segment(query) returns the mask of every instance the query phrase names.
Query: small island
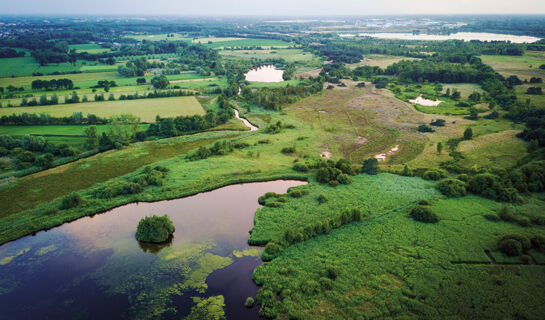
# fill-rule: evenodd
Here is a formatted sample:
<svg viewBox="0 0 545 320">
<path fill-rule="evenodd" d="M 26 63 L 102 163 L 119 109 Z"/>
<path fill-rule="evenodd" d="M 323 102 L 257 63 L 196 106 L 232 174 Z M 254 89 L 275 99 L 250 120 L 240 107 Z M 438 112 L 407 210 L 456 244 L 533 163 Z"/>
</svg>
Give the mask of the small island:
<svg viewBox="0 0 545 320">
<path fill-rule="evenodd" d="M 168 215 L 158 216 L 154 215 L 150 217 L 145 217 L 141 219 L 137 227 L 136 238 L 138 241 L 152 243 L 161 243 L 167 241 L 170 236 L 174 233 L 175 229 L 173 222 L 170 219 Z"/>
</svg>

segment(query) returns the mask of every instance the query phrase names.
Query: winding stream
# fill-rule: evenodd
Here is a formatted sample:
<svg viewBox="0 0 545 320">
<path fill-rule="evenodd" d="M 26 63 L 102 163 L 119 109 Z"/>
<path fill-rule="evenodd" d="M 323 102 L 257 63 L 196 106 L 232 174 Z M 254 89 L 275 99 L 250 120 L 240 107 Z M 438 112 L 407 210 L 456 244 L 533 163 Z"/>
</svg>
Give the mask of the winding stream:
<svg viewBox="0 0 545 320">
<path fill-rule="evenodd" d="M 194 298 L 205 299 L 221 295 L 225 298 L 225 311 L 228 319 L 257 319 L 258 308 L 247 309 L 243 305 L 247 296 L 255 296 L 258 288 L 251 280 L 252 271 L 261 263 L 259 256 L 261 248 L 247 246 L 248 231 L 252 228 L 255 210 L 259 207 L 256 199 L 266 192 L 284 193 L 289 188 L 307 183 L 301 181 L 280 180 L 276 181 L 234 185 L 180 199 L 150 203 L 133 203 L 90 217 L 85 217 L 47 231 L 43 231 L 0 246 L 0 319 L 113 319 L 156 316 L 162 319 L 183 319 L 196 305 Z M 153 214 L 168 214 L 177 228 L 170 243 L 161 245 L 142 245 L 133 237 L 140 218 Z"/>
<path fill-rule="evenodd" d="M 258 130 L 258 127 L 257 127 L 252 124 L 246 119 L 239 116 L 239 111 L 235 108 L 233 108 L 234 114 L 235 112 L 235 117 L 243 122 L 245 126 L 246 126 L 251 130 L 249 131 L 254 131 Z"/>
</svg>

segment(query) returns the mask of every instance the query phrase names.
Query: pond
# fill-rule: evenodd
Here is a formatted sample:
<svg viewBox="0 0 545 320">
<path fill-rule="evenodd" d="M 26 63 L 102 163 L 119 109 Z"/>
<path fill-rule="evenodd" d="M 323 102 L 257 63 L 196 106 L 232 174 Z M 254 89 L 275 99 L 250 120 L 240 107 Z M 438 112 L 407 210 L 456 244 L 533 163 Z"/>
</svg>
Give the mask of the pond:
<svg viewBox="0 0 545 320">
<path fill-rule="evenodd" d="M 447 35 L 439 35 L 421 34 L 415 35 L 411 33 L 363 33 L 358 35 L 362 37 L 366 36 L 384 39 L 418 40 L 431 41 L 460 40 L 468 41 L 472 40 L 489 41 L 509 41 L 513 43 L 531 43 L 540 40 L 539 38 L 528 36 L 522 36 L 503 34 L 468 32 L 460 32 Z"/>
<path fill-rule="evenodd" d="M 255 296 L 258 288 L 250 279 L 254 268 L 261 264 L 260 256 L 261 248 L 247 246 L 248 232 L 253 226 L 254 213 L 259 206 L 256 199 L 266 192 L 285 193 L 289 187 L 307 184 L 303 181 L 280 180 L 276 181 L 234 185 L 180 199 L 150 203 L 133 203 L 90 217 L 82 218 L 47 231 L 43 231 L 0 246 L 0 319 L 107 319 L 136 318 L 181 319 L 202 306 L 211 310 L 224 301 L 227 319 L 250 319 L 258 317 L 258 308 L 244 308 L 245 297 Z M 153 214 L 168 214 L 174 223 L 176 230 L 170 242 L 162 245 L 141 244 L 133 237 L 140 218 Z"/>
<path fill-rule="evenodd" d="M 252 82 L 283 82 L 283 70 L 279 70 L 273 65 L 265 65 L 252 69 L 245 74 L 245 80 Z"/>
</svg>

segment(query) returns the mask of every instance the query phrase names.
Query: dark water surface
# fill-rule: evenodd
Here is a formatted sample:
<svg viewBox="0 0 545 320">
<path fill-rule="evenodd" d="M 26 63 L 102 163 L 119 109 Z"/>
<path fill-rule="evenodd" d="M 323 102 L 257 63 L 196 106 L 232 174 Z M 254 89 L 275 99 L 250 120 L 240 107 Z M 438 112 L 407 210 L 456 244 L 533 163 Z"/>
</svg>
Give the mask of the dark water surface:
<svg viewBox="0 0 545 320">
<path fill-rule="evenodd" d="M 247 246 L 248 232 L 253 226 L 254 211 L 259 207 L 256 199 L 266 192 L 285 193 L 289 187 L 301 185 L 306 182 L 281 180 L 268 182 L 234 185 L 176 200 L 129 204 L 95 216 L 82 218 L 53 229 L 0 246 L 0 319 L 128 319 L 137 318 L 180 319 L 190 313 L 196 296 L 200 299 L 223 295 L 227 319 L 257 319 L 258 308 L 247 309 L 243 305 L 247 296 L 255 296 L 258 288 L 251 280 L 252 271 L 261 263 L 259 255 L 261 249 Z M 163 245 L 142 245 L 133 237 L 140 218 L 153 214 L 168 214 L 174 223 L 176 230 L 170 243 Z"/>
</svg>

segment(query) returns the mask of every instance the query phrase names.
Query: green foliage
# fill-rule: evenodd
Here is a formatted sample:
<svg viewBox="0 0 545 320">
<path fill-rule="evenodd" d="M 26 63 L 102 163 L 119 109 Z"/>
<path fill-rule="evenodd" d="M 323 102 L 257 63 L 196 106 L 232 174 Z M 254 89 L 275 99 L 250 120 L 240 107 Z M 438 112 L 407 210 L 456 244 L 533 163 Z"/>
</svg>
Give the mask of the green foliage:
<svg viewBox="0 0 545 320">
<path fill-rule="evenodd" d="M 60 209 L 62 210 L 66 210 L 78 207 L 82 205 L 84 201 L 80 195 L 76 193 L 72 193 L 62 198 Z"/>
<path fill-rule="evenodd" d="M 378 172 L 378 160 L 375 158 L 370 158 L 366 160 L 364 160 L 362 168 L 362 172 L 366 174 L 372 175 L 376 175 Z"/>
<path fill-rule="evenodd" d="M 159 216 L 153 215 L 154 216 L 142 218 L 137 226 L 136 237 L 137 240 L 143 242 L 159 243 L 164 242 L 174 233 L 175 229 L 173 224 L 168 215 Z"/>
<path fill-rule="evenodd" d="M 464 139 L 465 140 L 471 140 L 473 136 L 473 130 L 471 128 L 467 128 L 467 130 L 466 128 L 463 135 Z"/>
<path fill-rule="evenodd" d="M 253 297 L 247 297 L 247 298 L 244 305 L 248 308 L 252 308 L 253 307 L 255 302 Z"/>
<path fill-rule="evenodd" d="M 428 223 L 436 223 L 439 221 L 439 217 L 429 208 L 425 206 L 419 205 L 418 205 L 410 209 L 409 213 L 412 218 L 417 221 Z"/>
<path fill-rule="evenodd" d="M 423 179 L 436 181 L 446 177 L 447 176 L 447 172 L 445 170 L 439 169 L 431 169 L 425 171 L 422 176 Z"/>
<path fill-rule="evenodd" d="M 510 235 L 503 236 L 498 242 L 497 246 L 499 251 L 504 253 L 509 256 L 519 256 L 528 251 L 532 246 L 532 242 L 526 236 L 518 234 L 508 234 Z"/>
<path fill-rule="evenodd" d="M 441 181 L 436 185 L 437 188 L 440 192 L 448 197 L 462 197 L 466 195 L 467 194 L 466 185 L 464 182 L 457 179 L 445 179 Z"/>
<path fill-rule="evenodd" d="M 428 132 L 435 132 L 435 130 L 431 127 L 425 124 L 423 124 L 418 127 L 418 131 L 421 132 L 425 133 Z"/>
</svg>

